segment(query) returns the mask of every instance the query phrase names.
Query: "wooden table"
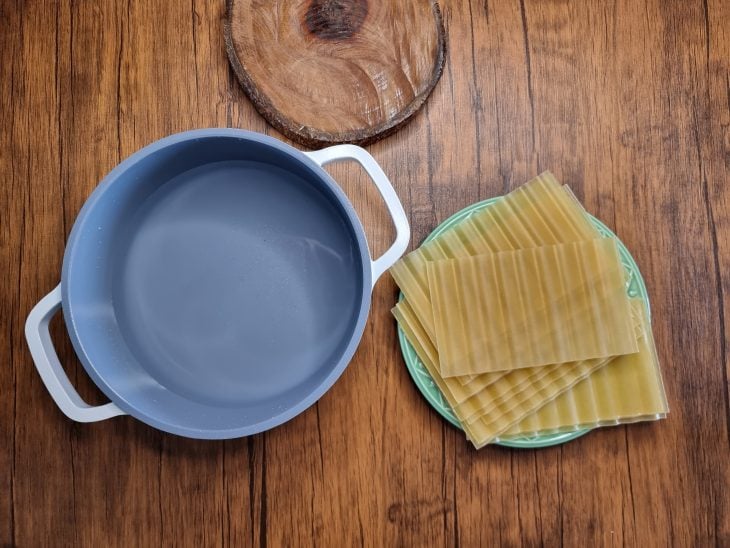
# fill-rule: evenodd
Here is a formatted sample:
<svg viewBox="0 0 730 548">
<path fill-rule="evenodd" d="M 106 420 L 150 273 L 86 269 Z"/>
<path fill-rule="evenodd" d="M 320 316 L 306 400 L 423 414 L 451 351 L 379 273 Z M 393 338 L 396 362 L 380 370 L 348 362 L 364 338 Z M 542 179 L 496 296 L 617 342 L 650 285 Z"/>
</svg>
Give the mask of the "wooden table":
<svg viewBox="0 0 730 548">
<path fill-rule="evenodd" d="M 449 0 L 442 3 L 450 38 L 445 73 L 424 111 L 399 133 L 369 148 L 392 179 L 411 218 L 414 246 L 443 218 L 475 201 L 503 193 L 549 168 L 623 239 L 641 266 L 651 296 L 654 329 L 672 411 L 667 421 L 602 429 L 564 446 L 531 452 L 490 447 L 478 452 L 426 405 L 403 365 L 390 312 L 397 290 L 387 275 L 377 286 L 368 326 L 356 357 L 337 384 L 314 407 L 278 429 L 253 437 L 222 442 L 194 441 L 166 435 L 126 417 L 95 424 L 72 424 L 53 404 L 33 366 L 23 338 L 23 322 L 32 305 L 58 282 L 64 243 L 78 209 L 101 178 L 123 158 L 145 144 L 173 132 L 204 126 L 232 126 L 275 134 L 252 109 L 228 67 L 222 40 L 223 1 L 3 2 L 0 8 L 0 487 L 0 544 L 142 546 L 176 542 L 191 545 L 326 545 L 412 546 L 526 544 L 677 546 L 730 544 L 728 369 L 726 316 L 730 293 L 730 2 L 642 0 L 553 2 Z M 351 165 L 333 169 L 363 218 L 376 253 L 393 238 L 384 207 L 362 173 Z M 74 357 L 59 317 L 54 326 L 60 355 L 80 393 L 92 403 L 104 401 Z"/>
</svg>

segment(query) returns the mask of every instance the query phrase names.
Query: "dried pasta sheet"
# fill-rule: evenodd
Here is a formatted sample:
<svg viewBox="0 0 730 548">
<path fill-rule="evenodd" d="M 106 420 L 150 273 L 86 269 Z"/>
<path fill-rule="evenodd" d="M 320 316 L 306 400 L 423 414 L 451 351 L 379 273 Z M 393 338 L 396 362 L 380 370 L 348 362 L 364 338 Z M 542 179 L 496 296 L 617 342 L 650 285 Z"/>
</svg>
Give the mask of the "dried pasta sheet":
<svg viewBox="0 0 730 548">
<path fill-rule="evenodd" d="M 404 299 L 396 305 L 392 312 L 424 365 L 427 362 L 433 365 L 429 370 L 438 372 L 438 354 L 430 339 L 408 301 Z M 469 377 L 473 382 L 468 383 L 457 377 L 446 379 L 444 381 L 452 398 L 450 401 L 457 403 L 463 402 L 503 376 L 503 373 L 489 373 Z"/>
<path fill-rule="evenodd" d="M 420 323 L 415 313 L 407 301 L 403 300 L 393 308 L 392 313 L 421 361 L 434 379 L 438 375 L 441 391 L 444 395 L 448 394 L 448 400 L 452 406 L 468 399 L 483 388 L 480 384 L 485 385 L 493 381 L 487 377 L 499 378 L 502 373 L 489 373 L 478 377 L 486 377 L 482 383 L 475 382 L 468 385 L 460 383 L 458 378 L 441 379 L 438 364 L 438 352 Z"/>
<path fill-rule="evenodd" d="M 430 261 L 455 258 L 599 238 L 600 234 L 589 220 L 584 210 L 567 188 L 562 187 L 551 173 L 545 172 L 502 198 L 493 204 L 479 210 L 439 236 L 404 257 L 390 269 L 391 274 L 415 311 L 428 336 L 434 341 L 435 334 L 427 272 L 427 265 Z"/>
<path fill-rule="evenodd" d="M 535 374 L 538 367 L 532 370 L 526 369 L 497 374 L 497 380 L 475 394 L 467 398 L 457 396 L 465 387 L 451 379 L 442 378 L 438 370 L 438 353 L 429 340 L 418 335 L 412 331 L 406 319 L 411 312 L 400 303 L 392 311 L 409 341 L 433 380 L 450 405 L 471 440 L 483 440 L 487 443 L 502 431 L 536 410 L 546 402 L 556 397 L 564 390 L 585 378 L 598 368 L 609 362 L 611 358 L 584 361 L 570 364 L 562 364 L 540 368 L 546 370 L 546 374 Z"/>
<path fill-rule="evenodd" d="M 392 312 L 421 361 L 426 367 L 432 377 L 438 376 L 444 387 L 443 392 L 448 392 L 448 401 L 455 410 L 462 411 L 465 419 L 471 418 L 472 415 L 495 403 L 509 398 L 523 389 L 528 388 L 538 379 L 550 375 L 554 378 L 566 374 L 573 374 L 570 370 L 575 364 L 558 364 L 541 367 L 521 369 L 509 372 L 486 373 L 474 376 L 472 382 L 463 385 L 458 377 L 441 379 L 438 352 L 419 323 L 414 311 L 404 299 L 396 305 Z"/>
<path fill-rule="evenodd" d="M 595 360 L 588 360 L 569 364 L 562 364 L 531 368 L 520 369 L 502 374 L 511 375 L 520 372 L 558 368 L 556 373 L 546 376 L 534 374 L 522 388 L 519 393 L 519 398 L 513 398 L 511 406 L 498 402 L 498 409 L 517 424 L 518 420 L 525 418 L 544 406 L 546 402 L 562 397 L 564 386 L 575 385 L 569 377 L 565 383 L 564 377 L 574 374 L 565 367 L 575 367 L 579 370 Z M 486 418 L 493 422 L 499 422 L 501 427 L 505 427 L 501 416 L 493 412 L 496 407 L 494 400 L 480 407 L 470 405 L 472 401 L 468 400 L 458 406 L 464 421 L 470 424 L 481 422 Z M 638 341 L 643 335 L 643 328 L 640 317 L 632 313 L 632 322 L 634 334 Z M 609 357 L 600 360 L 601 366 L 581 378 L 580 382 L 595 372 L 609 366 L 618 357 Z M 520 415 L 513 415 L 512 410 L 519 407 Z M 469 409 L 464 413 L 464 405 L 469 405 Z M 629 356 L 638 356 L 637 352 Z"/>
<path fill-rule="evenodd" d="M 610 358 L 587 360 L 580 362 L 581 369 L 579 374 L 568 374 L 560 376 L 552 380 L 541 380 L 533 384 L 530 390 L 525 390 L 519 393 L 517 397 L 511 399 L 508 404 L 490 408 L 488 412 L 480 413 L 478 417 L 470 420 L 460 417 L 461 423 L 475 447 L 480 448 L 495 441 L 508 430 L 520 421 L 570 389 L 593 372 L 608 365 L 614 358 Z"/>
<path fill-rule="evenodd" d="M 614 240 L 607 237 L 591 240 L 462 258 L 433 261 L 427 267 L 441 377 L 453 377 L 588 360 L 638 352 L 638 345 L 633 330 L 629 300 L 625 290 L 625 272 Z"/>
<path fill-rule="evenodd" d="M 449 394 L 448 400 L 455 412 L 459 411 L 466 421 L 475 415 L 486 410 L 490 406 L 512 397 L 521 390 L 534 387 L 534 383 L 544 377 L 550 376 L 554 379 L 559 376 L 573 373 L 570 369 L 578 364 L 555 364 L 546 366 L 519 369 L 507 372 L 488 373 L 472 376 L 473 381 L 469 383 L 461 383 L 462 377 L 440 378 Z M 413 310 L 406 300 L 401 300 L 392 311 L 411 345 L 432 376 L 440 374 L 438 353 L 420 324 Z"/>
<path fill-rule="evenodd" d="M 522 420 L 504 433 L 503 437 L 564 432 L 585 428 L 619 424 L 664 418 L 669 410 L 648 315 L 642 301 L 635 299 L 631 301 L 634 313 L 640 320 L 639 353 L 617 357 L 604 367 L 597 370 L 575 386 Z"/>
<path fill-rule="evenodd" d="M 507 372 L 486 373 L 474 376 L 474 382 L 467 384 L 459 383 L 460 377 L 441 378 L 438 352 L 425 333 L 414 312 L 405 299 L 395 306 L 392 312 L 415 352 L 441 390 L 456 414 L 464 421 L 472 422 L 495 406 L 500 405 L 505 409 L 505 403 L 524 390 L 530 398 L 530 393 L 534 394 L 542 387 L 549 385 L 563 376 L 582 375 L 586 372 L 585 365 L 581 362 L 519 369 Z M 641 330 L 637 319 L 631 316 L 636 337 L 640 336 Z M 545 377 L 545 382 L 539 383 Z"/>
</svg>

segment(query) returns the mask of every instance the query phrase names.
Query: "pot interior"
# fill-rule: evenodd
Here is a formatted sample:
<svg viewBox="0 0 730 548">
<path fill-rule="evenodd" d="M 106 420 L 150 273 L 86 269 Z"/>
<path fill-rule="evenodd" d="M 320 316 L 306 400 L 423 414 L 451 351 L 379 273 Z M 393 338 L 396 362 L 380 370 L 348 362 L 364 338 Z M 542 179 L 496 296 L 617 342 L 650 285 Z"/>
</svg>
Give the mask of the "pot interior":
<svg viewBox="0 0 730 548">
<path fill-rule="evenodd" d="M 323 176 L 287 151 L 260 142 L 222 137 L 210 137 L 173 144 L 147 155 L 118 174 L 83 211 L 74 229 L 64 266 L 64 312 L 75 344 L 87 369 L 108 395 L 129 412 L 164 430 L 200 437 L 229 437 L 220 432 L 251 433 L 300 405 L 340 373 L 359 338 L 370 301 L 363 268 L 367 250 L 348 203 L 344 205 Z"/>
</svg>

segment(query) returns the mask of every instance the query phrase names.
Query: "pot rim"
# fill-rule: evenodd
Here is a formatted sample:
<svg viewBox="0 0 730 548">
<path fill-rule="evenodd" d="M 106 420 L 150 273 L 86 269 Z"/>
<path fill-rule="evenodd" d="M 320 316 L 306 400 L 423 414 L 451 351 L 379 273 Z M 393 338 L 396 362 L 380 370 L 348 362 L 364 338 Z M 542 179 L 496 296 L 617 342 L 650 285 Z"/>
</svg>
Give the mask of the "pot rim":
<svg viewBox="0 0 730 548">
<path fill-rule="evenodd" d="M 126 413 L 145 423 L 168 433 L 199 439 L 228 439 L 250 435 L 271 429 L 293 418 L 311 406 L 329 390 L 348 366 L 360 342 L 369 313 L 372 288 L 371 258 L 363 226 L 354 208 L 342 189 L 324 169 L 303 152 L 273 137 L 258 133 L 234 128 L 205 128 L 176 133 L 153 142 L 135 152 L 118 164 L 102 179 L 83 205 L 75 220 L 64 251 L 61 281 L 63 314 L 74 349 L 85 370 L 99 389 L 115 404 Z M 86 221 L 91 212 L 103 198 L 108 189 L 122 178 L 125 172 L 141 160 L 165 148 L 183 142 L 222 137 L 236 139 L 246 142 L 255 142 L 270 146 L 304 164 L 324 183 L 340 206 L 350 224 L 360 253 L 362 274 L 362 285 L 359 310 L 348 344 L 340 355 L 339 360 L 322 382 L 305 397 L 274 416 L 248 425 L 221 429 L 200 429 L 166 421 L 140 410 L 105 380 L 103 375 L 98 372 L 91 358 L 87 353 L 74 321 L 73 307 L 69 292 L 74 247 L 88 228 Z"/>
</svg>

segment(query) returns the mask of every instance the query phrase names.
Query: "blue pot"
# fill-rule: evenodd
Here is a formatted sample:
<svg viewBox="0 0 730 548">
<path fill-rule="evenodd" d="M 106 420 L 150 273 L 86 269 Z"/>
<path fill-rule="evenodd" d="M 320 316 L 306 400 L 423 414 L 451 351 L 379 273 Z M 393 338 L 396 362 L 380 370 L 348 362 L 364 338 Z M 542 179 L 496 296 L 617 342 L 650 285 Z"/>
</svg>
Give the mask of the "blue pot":
<svg viewBox="0 0 730 548">
<path fill-rule="evenodd" d="M 366 324 L 373 284 L 405 251 L 410 235 L 405 213 L 388 179 L 370 155 L 360 147 L 341 145 L 306 154 L 270 137 L 237 129 L 204 129 L 173 135 L 151 144 L 122 162 L 96 188 L 77 217 L 66 248 L 60 284 L 34 307 L 26 321 L 26 337 L 37 368 L 53 399 L 69 418 L 87 423 L 126 413 L 163 431 L 194 438 L 225 439 L 259 433 L 285 422 L 308 408 L 332 386 L 353 356 Z M 380 259 L 371 260 L 364 231 L 349 200 L 321 166 L 348 158 L 359 162 L 379 189 L 392 216 L 397 232 L 396 242 Z M 60 306 L 70 337 L 84 368 L 112 403 L 93 407 L 82 401 L 64 373 L 49 338 L 48 323 Z"/>
</svg>

